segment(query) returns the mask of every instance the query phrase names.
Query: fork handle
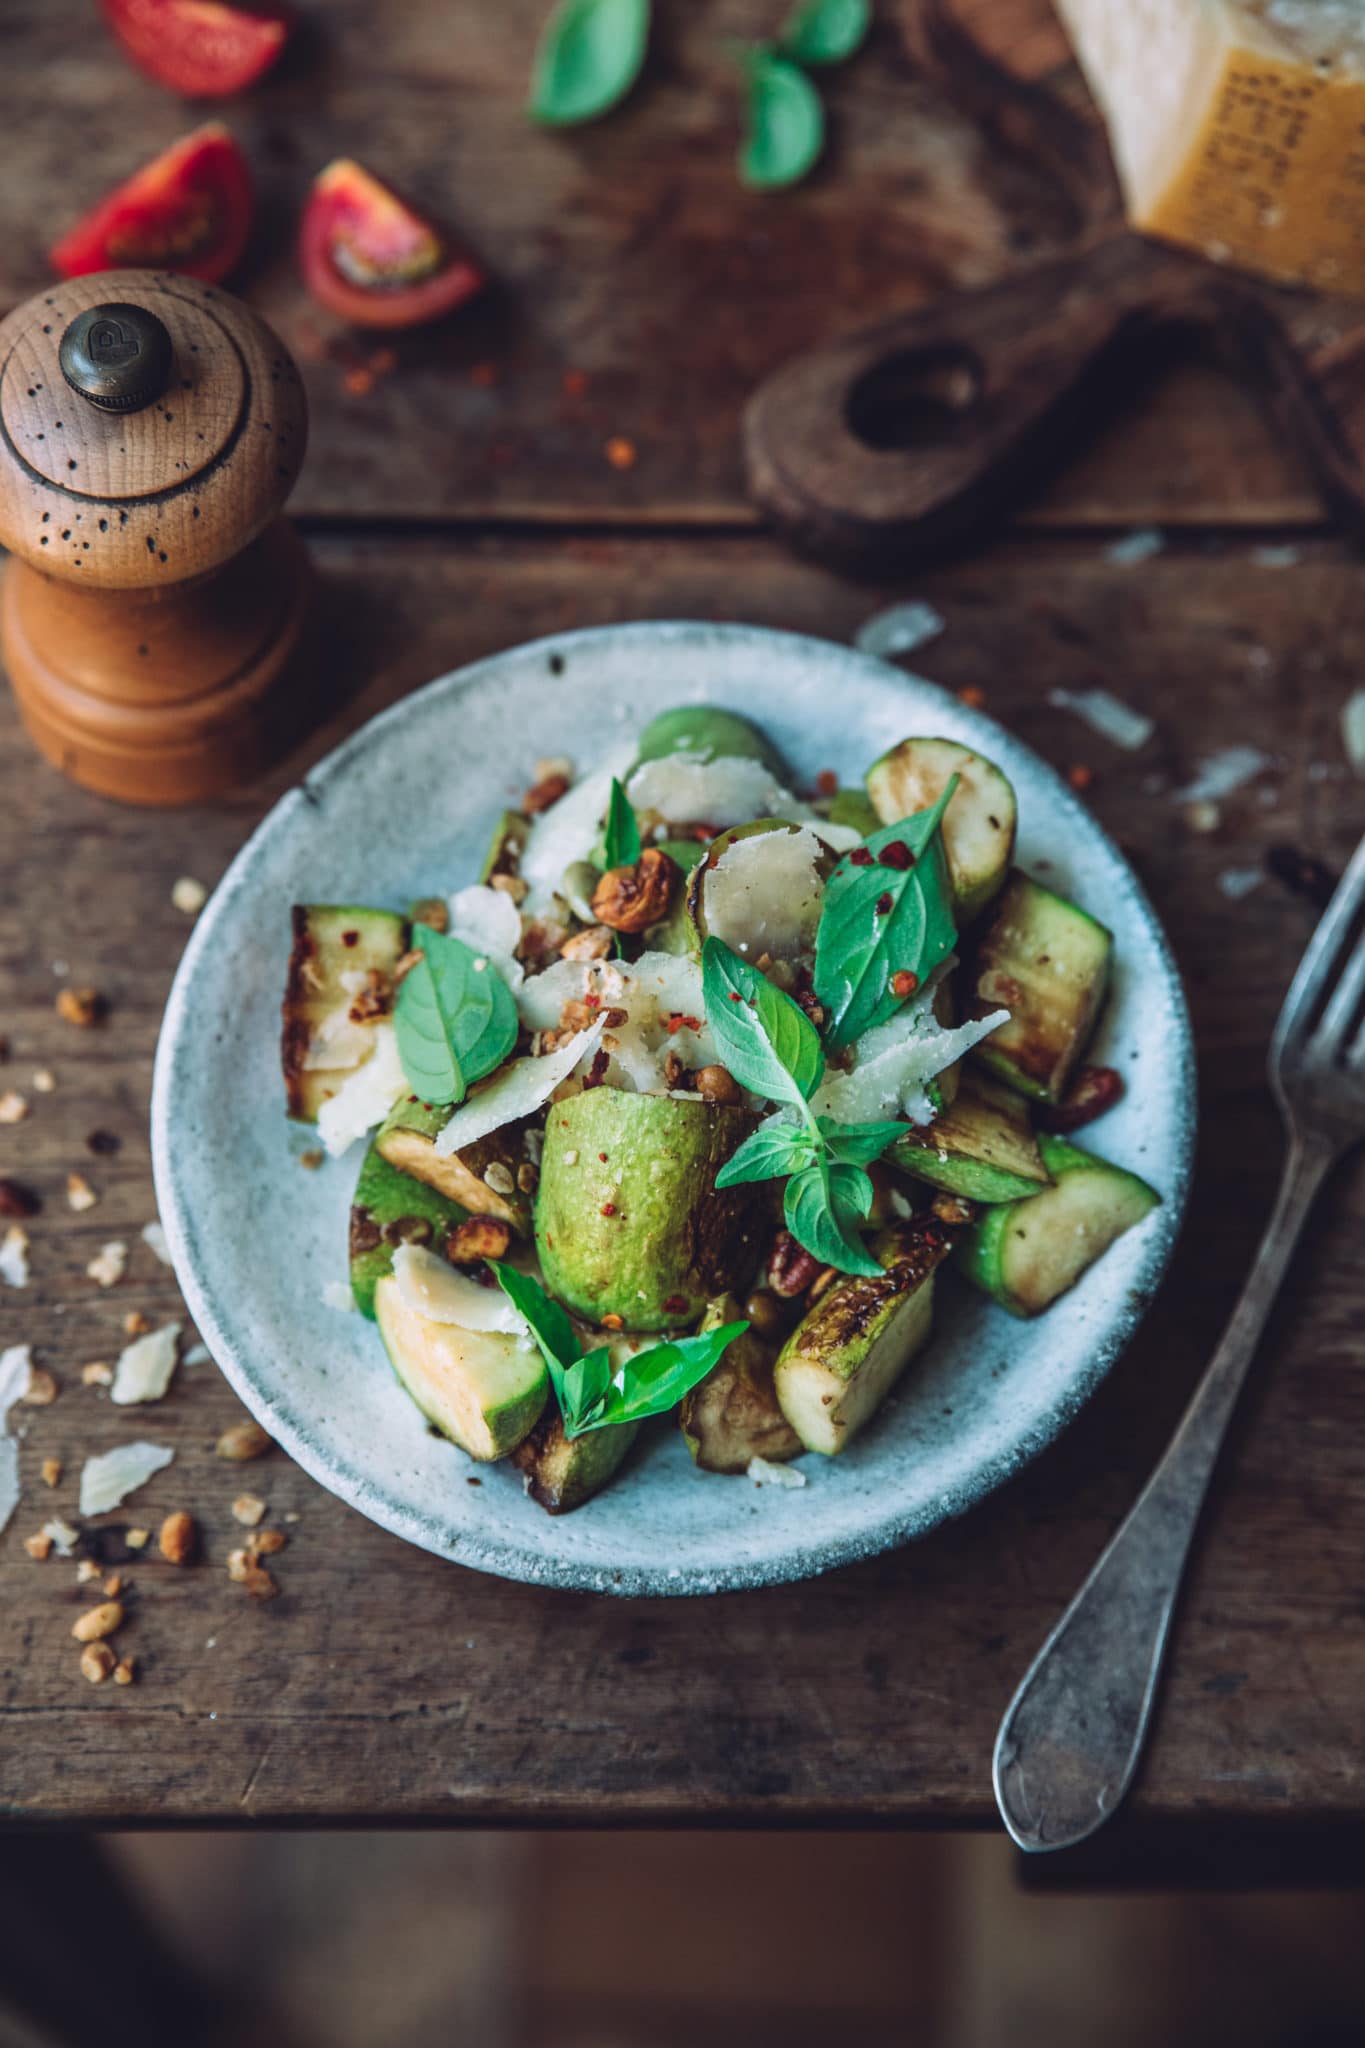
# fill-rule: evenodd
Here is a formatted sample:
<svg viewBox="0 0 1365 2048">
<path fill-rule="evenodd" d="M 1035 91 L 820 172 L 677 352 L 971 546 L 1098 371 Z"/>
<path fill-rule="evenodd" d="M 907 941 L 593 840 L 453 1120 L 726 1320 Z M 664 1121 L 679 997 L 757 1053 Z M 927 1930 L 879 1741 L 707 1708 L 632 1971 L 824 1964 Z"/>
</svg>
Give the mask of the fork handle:
<svg viewBox="0 0 1365 2048">
<path fill-rule="evenodd" d="M 994 1757 L 995 1795 L 1008 1832 L 1026 1852 L 1061 1848 L 1082 1840 L 1102 1824 L 1124 1796 L 1135 1773 L 1148 1726 L 1181 1575 L 1217 1456 L 1254 1352 L 1306 1218 L 1332 1157 L 1330 1150 L 1294 1137 L 1291 1143 L 1276 1204 L 1235 1312 L 1168 1448 L 1139 1498 L 1027 1672 L 1002 1721 Z"/>
</svg>

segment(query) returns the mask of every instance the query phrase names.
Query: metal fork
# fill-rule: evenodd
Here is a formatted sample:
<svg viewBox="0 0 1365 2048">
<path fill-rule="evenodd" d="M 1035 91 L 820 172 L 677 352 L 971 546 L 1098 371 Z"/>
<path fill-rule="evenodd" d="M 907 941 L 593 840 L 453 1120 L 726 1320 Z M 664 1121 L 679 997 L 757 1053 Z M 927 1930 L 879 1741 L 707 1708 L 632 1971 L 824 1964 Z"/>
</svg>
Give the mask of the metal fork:
<svg viewBox="0 0 1365 2048">
<path fill-rule="evenodd" d="M 1288 1150 L 1278 1197 L 1245 1287 L 1221 1341 L 1161 1462 L 1134 1506 L 1028 1670 L 1002 1721 L 994 1754 L 993 1783 L 1003 1820 L 1015 1842 L 1027 1852 L 1063 1848 L 1094 1833 L 1122 1800 L 1135 1774 L 1148 1727 L 1181 1576 L 1214 1466 L 1257 1344 L 1315 1196 L 1330 1166 L 1365 1135 L 1365 935 L 1365 843 L 1362 839 L 1299 966 L 1278 1019 L 1269 1054 L 1269 1083 L 1288 1127 Z"/>
</svg>

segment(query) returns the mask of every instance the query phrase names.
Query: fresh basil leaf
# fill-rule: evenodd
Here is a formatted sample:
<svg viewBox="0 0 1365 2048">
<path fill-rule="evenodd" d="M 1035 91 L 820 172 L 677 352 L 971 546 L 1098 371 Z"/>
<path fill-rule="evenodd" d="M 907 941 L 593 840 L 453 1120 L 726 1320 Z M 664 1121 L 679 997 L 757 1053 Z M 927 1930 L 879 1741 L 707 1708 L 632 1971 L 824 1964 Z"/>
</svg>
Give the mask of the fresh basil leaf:
<svg viewBox="0 0 1365 2048">
<path fill-rule="evenodd" d="M 565 1427 L 566 1436 L 574 1437 L 594 1429 L 642 1419 L 669 1411 L 709 1373 L 732 1341 L 750 1328 L 747 1320 L 738 1320 L 701 1334 L 671 1340 L 642 1352 L 625 1362 L 622 1387 L 612 1379 L 600 1407 L 590 1418 Z"/>
<path fill-rule="evenodd" d="M 871 1210 L 872 1190 L 870 1180 L 857 1166 L 830 1165 L 823 1156 L 788 1180 L 784 1193 L 784 1221 L 794 1237 L 813 1256 L 841 1271 L 873 1277 L 883 1270 L 865 1249 L 855 1224 Z"/>
<path fill-rule="evenodd" d="M 393 1018 L 400 1058 L 409 1085 L 424 1103 L 440 1105 L 460 1103 L 469 1085 L 498 1066 L 515 1045 L 519 1025 L 514 999 L 490 961 L 459 939 L 419 923 L 413 926 L 413 947 L 423 955 L 401 981 Z"/>
<path fill-rule="evenodd" d="M 566 1311 L 531 1277 L 500 1261 L 491 1261 L 492 1271 L 504 1292 L 527 1321 L 544 1358 L 561 1412 L 567 1420 L 570 1410 L 566 1383 L 569 1372 L 578 1365 L 582 1355 L 578 1339 Z"/>
<path fill-rule="evenodd" d="M 780 47 L 784 55 L 805 66 L 823 66 L 841 63 L 855 54 L 867 35 L 871 19 L 871 0 L 806 0 L 789 18 L 780 38 Z"/>
<path fill-rule="evenodd" d="M 760 48 L 746 56 L 747 87 L 747 130 L 738 160 L 741 183 L 754 190 L 777 189 L 795 184 L 808 174 L 822 152 L 826 120 L 819 94 L 801 69 L 769 50 Z"/>
<path fill-rule="evenodd" d="M 879 1158 L 887 1148 L 905 1133 L 907 1126 L 903 1121 L 881 1121 L 859 1124 L 841 1124 L 832 1119 L 823 1117 L 817 1121 L 831 1162 L 864 1166 Z"/>
<path fill-rule="evenodd" d="M 565 1422 L 566 1435 L 577 1433 L 591 1421 L 609 1392 L 613 1376 L 608 1342 L 588 1349 L 565 1373 L 561 1409 Z"/>
<path fill-rule="evenodd" d="M 635 83 L 643 66 L 650 26 L 650 0 L 558 0 L 545 25 L 536 50 L 528 111 L 535 120 L 547 125 L 571 125 L 597 118 L 620 102 Z"/>
<path fill-rule="evenodd" d="M 708 937 L 703 948 L 703 986 L 707 1020 L 725 1066 L 742 1086 L 767 1099 L 801 1105 L 817 1090 L 825 1070 L 818 1033 L 798 1005 L 716 937 Z"/>
<path fill-rule="evenodd" d="M 814 1155 L 815 1141 L 809 1128 L 780 1116 L 769 1119 L 745 1141 L 724 1165 L 716 1178 L 717 1189 L 789 1175 L 810 1162 Z"/>
<path fill-rule="evenodd" d="M 841 1048 L 892 1015 L 904 999 L 893 992 L 890 981 L 899 970 L 910 971 L 918 988 L 951 950 L 956 936 L 951 909 L 951 894 L 939 826 L 959 781 L 954 775 L 932 808 L 883 828 L 841 858 L 825 889 L 817 935 L 814 988 L 827 1016 L 826 1042 Z"/>
<path fill-rule="evenodd" d="M 604 849 L 605 867 L 609 869 L 638 863 L 642 847 L 636 815 L 619 780 L 613 777 L 605 830 Z"/>
</svg>

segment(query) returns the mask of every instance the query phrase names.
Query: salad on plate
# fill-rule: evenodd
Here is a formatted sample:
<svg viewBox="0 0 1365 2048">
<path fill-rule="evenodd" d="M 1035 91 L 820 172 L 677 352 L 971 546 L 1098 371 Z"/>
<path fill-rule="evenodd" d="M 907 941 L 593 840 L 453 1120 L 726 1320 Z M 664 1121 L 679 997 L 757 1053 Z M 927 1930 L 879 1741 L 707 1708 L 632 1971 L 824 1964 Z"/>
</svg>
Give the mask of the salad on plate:
<svg viewBox="0 0 1365 2048">
<path fill-rule="evenodd" d="M 1161 1199 L 1142 1179 L 1071 1140 L 1123 1092 L 1113 1069 L 1083 1064 L 1109 989 L 1113 935 L 1083 909 L 1014 865 L 1017 796 L 999 767 L 950 738 L 908 737 L 882 755 L 853 789 L 824 774 L 806 797 L 763 733 L 734 710 L 689 703 L 652 719 L 629 748 L 576 781 L 569 761 L 545 762 L 520 808 L 500 814 L 478 880 L 404 908 L 296 904 L 281 1048 L 289 1116 L 315 1125 L 326 1153 L 361 1155 L 349 1224 L 349 1272 L 327 1295 L 373 1320 L 396 1377 L 432 1427 L 481 1463 L 511 1459 L 529 1493 L 552 1514 L 579 1507 L 617 1476 L 648 1419 L 673 1414 L 701 1471 L 792 1481 L 791 1460 L 844 1454 L 930 1337 L 937 1270 L 948 1263 L 1013 1316 L 1037 1317 Z"/>
</svg>

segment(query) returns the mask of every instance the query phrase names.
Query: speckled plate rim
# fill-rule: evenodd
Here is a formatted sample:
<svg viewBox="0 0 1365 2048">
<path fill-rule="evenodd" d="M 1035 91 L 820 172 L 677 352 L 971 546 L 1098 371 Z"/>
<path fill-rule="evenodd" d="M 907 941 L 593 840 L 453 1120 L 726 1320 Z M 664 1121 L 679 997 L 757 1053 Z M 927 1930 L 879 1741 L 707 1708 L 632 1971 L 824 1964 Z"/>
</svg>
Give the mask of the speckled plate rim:
<svg viewBox="0 0 1365 2048">
<path fill-rule="evenodd" d="M 323 1486 L 385 1529 L 434 1554 L 509 1580 L 626 1596 L 680 1596 L 790 1583 L 881 1553 L 923 1535 L 978 1503 L 1053 1442 L 1094 1391 L 1135 1332 L 1168 1265 L 1183 1219 L 1191 1180 L 1197 1119 L 1193 1036 L 1183 986 L 1168 940 L 1144 889 L 1117 846 L 1056 772 L 1010 731 L 924 678 L 814 636 L 703 621 L 663 620 L 584 629 L 524 643 L 440 677 L 381 712 L 334 749 L 272 807 L 229 866 L 189 939 L 167 1002 L 155 1060 L 151 1122 L 153 1166 L 159 1212 L 186 1304 L 218 1367 L 247 1407 L 295 1462 Z M 700 639 L 774 663 L 820 661 L 834 683 L 894 682 L 904 691 L 907 707 L 938 705 L 954 734 L 990 755 L 1025 755 L 1060 830 L 1070 828 L 1109 864 L 1122 886 L 1154 959 L 1177 1042 L 1172 1055 L 1191 1081 L 1163 1138 L 1162 1207 L 1145 1223 L 1145 1254 L 1125 1299 L 1050 1407 L 1004 1449 L 977 1462 L 966 1479 L 907 1510 L 889 1509 L 847 1530 L 833 1546 L 795 1539 L 760 1558 L 704 1570 L 675 1565 L 627 1565 L 617 1568 L 552 1555 L 553 1517 L 532 1526 L 540 1540 L 519 1544 L 451 1528 L 438 1514 L 416 1512 L 359 1465 L 338 1460 L 310 1435 L 309 1417 L 295 1413 L 216 1304 L 201 1271 L 191 1201 L 173 1144 L 178 1054 L 193 1025 L 193 989 L 199 969 L 278 834 L 285 833 L 299 806 L 315 807 L 372 748 L 423 708 L 497 680 L 523 661 L 570 663 L 605 642 L 638 642 L 645 661 L 651 647 Z"/>
</svg>

